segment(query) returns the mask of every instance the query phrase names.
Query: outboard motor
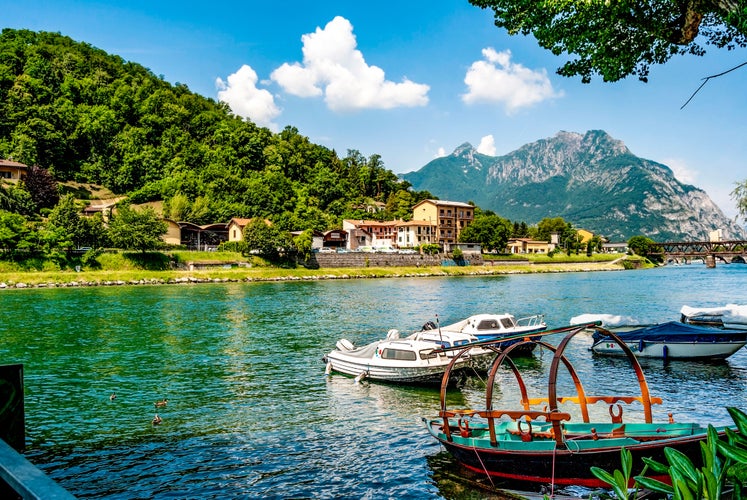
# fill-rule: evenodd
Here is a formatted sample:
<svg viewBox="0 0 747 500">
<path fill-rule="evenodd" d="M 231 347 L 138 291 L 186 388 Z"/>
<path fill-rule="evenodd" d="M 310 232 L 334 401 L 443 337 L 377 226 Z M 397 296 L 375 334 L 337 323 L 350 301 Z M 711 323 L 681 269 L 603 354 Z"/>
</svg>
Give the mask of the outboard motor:
<svg viewBox="0 0 747 500">
<path fill-rule="evenodd" d="M 421 327 L 421 331 L 424 331 L 433 330 L 437 329 L 437 325 L 432 321 L 428 321 Z"/>
<path fill-rule="evenodd" d="M 344 352 L 346 351 L 350 351 L 354 350 L 354 346 L 349 340 L 345 339 L 340 339 L 336 344 L 337 349 Z"/>
</svg>

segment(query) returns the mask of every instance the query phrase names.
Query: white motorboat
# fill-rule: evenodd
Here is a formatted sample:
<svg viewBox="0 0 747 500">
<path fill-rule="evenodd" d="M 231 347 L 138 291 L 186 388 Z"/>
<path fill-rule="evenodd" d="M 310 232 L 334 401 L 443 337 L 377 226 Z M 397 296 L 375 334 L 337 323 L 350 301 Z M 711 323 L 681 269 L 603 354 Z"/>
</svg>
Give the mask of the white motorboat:
<svg viewBox="0 0 747 500">
<path fill-rule="evenodd" d="M 417 332 L 402 339 L 397 329 L 388 331 L 386 338 L 357 348 L 350 341 L 343 339 L 337 342 L 335 349 L 322 358 L 327 364 L 327 373 L 337 372 L 353 376 L 358 380 L 364 379 L 401 384 L 441 384 L 444 372 L 456 353 L 449 348 L 465 346 L 478 340 L 473 336 L 455 332 L 440 332 L 436 329 Z M 498 352 L 488 347 L 474 347 L 464 359 L 460 358 L 453 369 L 459 372 L 470 372 L 474 370 L 483 370 Z"/>
<path fill-rule="evenodd" d="M 544 320 L 544 315 L 540 314 L 517 319 L 513 315 L 506 313 L 488 313 L 474 315 L 452 324 L 441 327 L 442 333 L 455 332 L 475 336 L 480 342 L 489 341 L 498 341 L 495 345 L 502 350 L 513 344 L 524 340 L 521 335 L 530 335 L 538 341 L 540 337 L 539 333 L 546 330 L 547 326 Z M 531 352 L 535 344 L 528 343 L 526 348 L 520 351 L 524 352 Z M 500 341 L 500 339 L 510 337 L 505 341 Z"/>
</svg>

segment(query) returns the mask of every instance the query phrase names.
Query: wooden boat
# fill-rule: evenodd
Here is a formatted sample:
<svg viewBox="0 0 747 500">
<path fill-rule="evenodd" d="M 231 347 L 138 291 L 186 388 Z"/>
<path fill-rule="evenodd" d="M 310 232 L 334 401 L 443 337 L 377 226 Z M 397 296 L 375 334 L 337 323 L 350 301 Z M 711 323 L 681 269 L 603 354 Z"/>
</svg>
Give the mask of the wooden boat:
<svg viewBox="0 0 747 500">
<path fill-rule="evenodd" d="M 670 359 L 705 360 L 726 359 L 747 344 L 747 329 L 731 329 L 685 323 L 678 320 L 648 326 L 611 328 L 607 331 L 614 331 L 629 349 L 638 357 Z M 618 356 L 625 356 L 622 346 L 612 339 L 603 331 L 596 331 L 593 335 L 594 342 L 590 348 L 595 354 Z"/>
<path fill-rule="evenodd" d="M 612 332 L 607 332 L 610 338 L 619 343 L 633 366 L 640 389 L 640 395 L 593 396 L 586 393 L 576 371 L 564 354 L 567 345 L 574 336 L 595 325 L 582 325 L 546 331 L 545 335 L 567 333 L 557 348 L 543 341 L 534 341 L 540 347 L 554 352 L 549 372 L 547 397 L 529 398 L 524 380 L 510 355 L 520 344 L 509 346 L 495 360 L 490 369 L 486 386 L 485 409 L 447 409 L 446 397 L 450 367 L 443 376 L 441 391 L 441 409 L 437 417 L 424 419 L 428 431 L 465 467 L 475 473 L 523 485 L 576 485 L 590 487 L 607 487 L 590 472 L 593 465 L 609 471 L 620 468 L 620 452 L 623 447 L 631 452 L 633 459 L 633 475 L 640 474 L 644 466 L 641 458 L 650 457 L 665 464 L 664 447 L 674 448 L 695 459 L 700 456 L 700 443 L 706 440 L 708 428 L 695 423 L 674 423 L 671 413 L 667 422 L 652 422 L 652 405 L 662 403 L 661 399 L 650 395 L 647 383 L 639 362 L 627 345 Z M 507 410 L 493 408 L 493 390 L 496 374 L 504 363 L 513 371 L 521 394 L 521 407 Z M 561 365 L 565 367 L 575 386 L 576 394 L 571 396 L 559 396 L 557 380 Z M 623 422 L 623 404 L 643 405 L 643 422 Z M 597 403 L 609 404 L 610 422 L 590 421 L 590 406 Z M 571 413 L 560 411 L 559 403 L 577 404 L 581 422 L 573 422 Z M 647 476 L 664 481 L 667 477 L 649 472 Z M 458 354 L 452 361 L 456 367 L 459 359 Z"/>
<path fill-rule="evenodd" d="M 336 349 L 328 353 L 323 359 L 327 365 L 327 373 L 337 372 L 357 377 L 358 380 L 364 379 L 399 384 L 425 384 L 437 385 L 441 383 L 445 371 L 456 354 L 448 349 L 471 345 L 478 340 L 471 335 L 454 332 L 441 332 L 437 330 L 429 330 L 417 332 L 407 337 L 401 338 L 397 329 L 391 329 L 385 338 L 357 348 L 345 338 L 337 342 Z M 486 367 L 498 353 L 498 349 L 490 346 L 479 346 L 472 349 L 467 347 L 467 353 L 453 365 L 452 370 L 464 376 L 474 371 L 484 371 Z"/>
<path fill-rule="evenodd" d="M 544 315 L 540 314 L 517 319 L 513 315 L 506 313 L 487 313 L 474 315 L 452 324 L 446 325 L 441 328 L 443 332 L 455 332 L 472 335 L 480 341 L 501 341 L 496 344 L 501 350 L 524 339 L 520 334 L 533 334 L 546 330 L 547 326 L 544 320 Z M 535 347 L 531 344 L 523 344 L 522 352 L 530 352 Z"/>
</svg>

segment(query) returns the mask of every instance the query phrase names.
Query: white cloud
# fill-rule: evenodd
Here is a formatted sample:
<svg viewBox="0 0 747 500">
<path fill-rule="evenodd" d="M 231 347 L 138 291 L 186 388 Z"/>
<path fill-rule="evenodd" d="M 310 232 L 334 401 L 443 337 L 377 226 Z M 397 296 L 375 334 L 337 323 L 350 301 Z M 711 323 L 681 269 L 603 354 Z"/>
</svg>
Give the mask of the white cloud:
<svg viewBox="0 0 747 500">
<path fill-rule="evenodd" d="M 493 135 L 488 135 L 483 137 L 482 137 L 480 142 L 477 148 L 477 152 L 483 154 L 491 156 L 496 156 L 496 150 L 495 143 Z"/>
<path fill-rule="evenodd" d="M 447 155 L 446 151 L 444 147 L 439 147 L 435 155 L 435 158 L 439 158 L 444 157 Z"/>
<path fill-rule="evenodd" d="M 682 159 L 670 158 L 661 162 L 670 168 L 677 179 L 684 184 L 694 185 L 697 179 L 698 172 L 690 168 Z"/>
<path fill-rule="evenodd" d="M 273 96 L 268 90 L 256 88 L 258 78 L 256 73 L 249 65 L 242 65 L 238 71 L 228 76 L 227 83 L 220 78 L 215 79 L 218 90 L 218 99 L 228 104 L 231 109 L 236 115 L 250 119 L 259 126 L 267 127 L 276 132 L 280 129 L 273 121 L 282 111 L 275 105 Z"/>
<path fill-rule="evenodd" d="M 511 63 L 511 51 L 496 52 L 493 48 L 486 48 L 482 50 L 483 60 L 474 62 L 466 73 L 464 81 L 469 91 L 461 96 L 466 104 L 486 103 L 503 104 L 508 114 L 551 98 L 562 96 L 562 92 L 555 91 L 544 69 L 533 71 L 517 63 Z"/>
<path fill-rule="evenodd" d="M 415 83 L 405 78 L 400 84 L 386 80 L 384 71 L 380 67 L 367 65 L 361 52 L 356 49 L 357 44 L 351 23 L 345 18 L 337 16 L 322 29 L 317 27 L 316 32 L 302 35 L 303 49 L 303 63 L 284 64 L 272 72 L 271 78 L 290 94 L 301 97 L 315 97 L 323 95 L 328 107 L 335 111 L 345 111 L 363 109 L 389 109 L 397 107 L 425 106 L 428 102 L 429 85 Z"/>
</svg>

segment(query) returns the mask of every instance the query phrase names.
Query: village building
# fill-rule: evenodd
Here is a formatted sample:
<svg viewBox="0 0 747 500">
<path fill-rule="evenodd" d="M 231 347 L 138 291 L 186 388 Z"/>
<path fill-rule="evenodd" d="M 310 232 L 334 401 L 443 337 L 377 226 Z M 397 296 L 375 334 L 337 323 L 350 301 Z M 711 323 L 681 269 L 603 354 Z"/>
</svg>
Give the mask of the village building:
<svg viewBox="0 0 747 500">
<path fill-rule="evenodd" d="M 424 244 L 431 244 L 436 242 L 436 226 L 428 221 L 418 220 L 413 220 L 400 223 L 397 227 L 397 238 L 396 243 L 399 248 L 408 248 L 417 247 Z"/>
<path fill-rule="evenodd" d="M 343 221 L 343 230 L 347 232 L 349 236 L 346 247 L 350 250 L 357 250 L 365 247 L 374 249 L 379 248 L 392 248 L 396 245 L 397 237 L 397 228 L 404 221 L 392 221 L 352 220 L 347 219 Z"/>
<path fill-rule="evenodd" d="M 553 243 L 545 241 L 534 240 L 530 238 L 513 238 L 508 240 L 506 248 L 508 253 L 513 254 L 546 254 L 553 250 L 555 246 Z"/>
<path fill-rule="evenodd" d="M 28 166 L 22 163 L 4 159 L 0 159 L 0 179 L 7 180 L 15 183 L 25 178 L 29 168 Z"/>
<path fill-rule="evenodd" d="M 436 233 L 434 242 L 442 246 L 445 250 L 449 249 L 451 245 L 457 242 L 460 232 L 474 220 L 474 206 L 466 203 L 441 200 L 434 200 L 428 199 L 420 202 L 413 207 L 413 220 L 426 221 L 431 224 L 435 225 Z"/>
</svg>

